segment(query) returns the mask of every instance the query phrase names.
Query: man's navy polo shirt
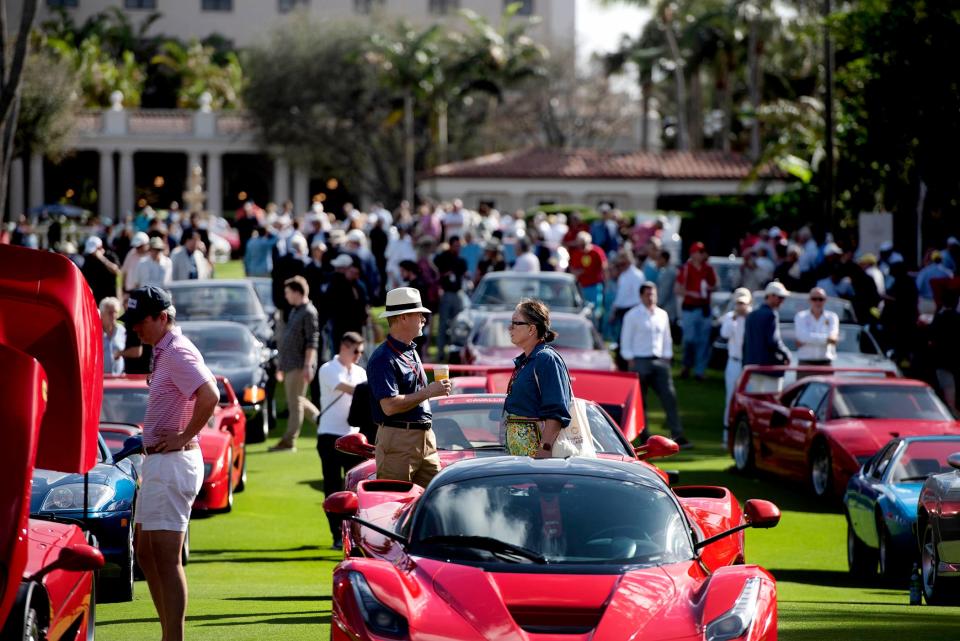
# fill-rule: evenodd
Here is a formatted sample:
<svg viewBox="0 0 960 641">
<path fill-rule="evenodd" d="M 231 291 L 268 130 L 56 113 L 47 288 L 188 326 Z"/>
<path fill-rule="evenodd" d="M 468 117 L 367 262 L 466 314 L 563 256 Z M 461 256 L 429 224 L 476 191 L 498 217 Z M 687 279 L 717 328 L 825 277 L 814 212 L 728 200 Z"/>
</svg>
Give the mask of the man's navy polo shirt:
<svg viewBox="0 0 960 641">
<path fill-rule="evenodd" d="M 389 335 L 386 339 L 374 352 L 367 363 L 367 377 L 371 392 L 371 407 L 372 417 L 375 423 L 383 423 L 388 420 L 395 421 L 423 422 L 433 420 L 429 402 L 425 400 L 419 405 L 407 411 L 387 417 L 384 413 L 380 403 L 382 399 L 411 394 L 427 386 L 426 375 L 417 353 L 415 343 L 405 344 Z"/>
</svg>

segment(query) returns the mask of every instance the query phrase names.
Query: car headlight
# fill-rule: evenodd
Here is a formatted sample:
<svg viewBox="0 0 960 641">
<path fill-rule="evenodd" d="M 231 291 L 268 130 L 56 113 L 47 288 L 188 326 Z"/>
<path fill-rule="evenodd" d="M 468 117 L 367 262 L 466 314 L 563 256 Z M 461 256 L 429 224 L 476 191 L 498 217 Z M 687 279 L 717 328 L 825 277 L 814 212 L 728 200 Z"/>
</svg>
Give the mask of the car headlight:
<svg viewBox="0 0 960 641">
<path fill-rule="evenodd" d="M 386 606 L 376 598 L 364 577 L 360 572 L 353 571 L 348 575 L 356 602 L 366 625 L 374 634 L 396 639 L 406 639 L 408 635 L 408 624 L 406 618 Z"/>
<path fill-rule="evenodd" d="M 706 628 L 706 641 L 729 641 L 743 636 L 751 626 L 755 615 L 759 598 L 761 581 L 757 576 L 747 579 L 741 592 L 732 608 L 708 624 Z"/>
<path fill-rule="evenodd" d="M 84 509 L 84 483 L 75 483 L 56 487 L 50 490 L 45 497 L 39 511 L 57 511 L 80 510 Z M 88 495 L 87 509 L 98 510 L 111 501 L 115 495 L 114 489 L 105 485 L 95 484 L 88 484 L 87 497 Z"/>
<path fill-rule="evenodd" d="M 265 389 L 256 385 L 244 387 L 243 394 L 243 402 L 251 404 L 263 401 L 265 397 Z"/>
</svg>

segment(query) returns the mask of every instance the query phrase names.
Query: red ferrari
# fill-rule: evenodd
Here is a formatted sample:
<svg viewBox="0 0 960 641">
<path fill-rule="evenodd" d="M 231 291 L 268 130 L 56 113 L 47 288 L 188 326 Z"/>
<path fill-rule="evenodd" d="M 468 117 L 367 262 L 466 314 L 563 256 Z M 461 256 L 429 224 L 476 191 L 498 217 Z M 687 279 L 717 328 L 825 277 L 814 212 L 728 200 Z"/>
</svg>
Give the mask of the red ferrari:
<svg viewBox="0 0 960 641">
<path fill-rule="evenodd" d="M 93 638 L 95 625 L 94 571 L 105 564 L 101 552 L 87 543 L 83 530 L 72 524 L 29 518 L 31 480 L 36 467 L 67 473 L 84 473 L 91 469 L 97 461 L 97 413 L 101 386 L 102 356 L 101 328 L 95 302 L 82 274 L 70 261 L 56 254 L 0 245 L 0 380 L 5 399 L 0 415 L 4 438 L 0 454 L 0 511 L 4 516 L 4 527 L 0 528 L 0 639 L 78 640 Z"/>
<path fill-rule="evenodd" d="M 325 509 L 353 518 L 345 523 L 344 559 L 333 571 L 331 638 L 340 641 L 393 639 L 479 641 L 488 639 L 605 641 L 650 640 L 774 640 L 777 633 L 776 581 L 763 567 L 743 565 L 739 540 L 746 527 L 773 527 L 779 520 L 779 509 L 767 501 L 748 501 L 743 514 L 731 493 L 720 487 L 710 496 L 700 488 L 691 499 L 673 491 L 648 466 L 600 458 L 546 459 L 505 456 L 461 461 L 442 470 L 425 490 L 408 482 L 365 480 L 356 489 L 331 495 L 324 503 Z M 724 555 L 703 555 L 706 546 L 726 548 Z"/>
<path fill-rule="evenodd" d="M 235 393 L 228 380 L 222 377 L 217 377 L 220 394 L 220 402 L 209 423 L 200 433 L 200 446 L 204 464 L 204 481 L 193 508 L 198 511 L 228 512 L 232 509 L 235 493 L 243 490 L 247 479 L 245 447 L 245 432 L 246 420 Z M 146 376 L 107 376 L 104 381 L 103 400 L 100 419 L 105 422 L 130 423 L 142 426 L 146 409 L 148 390 Z"/>
<path fill-rule="evenodd" d="M 748 366 L 739 379 L 730 408 L 731 431 L 727 445 L 738 470 L 747 471 L 756 468 L 789 478 L 808 481 L 818 497 L 841 496 L 851 476 L 891 438 L 924 435 L 960 434 L 960 424 L 925 382 L 877 375 L 876 371 L 822 367 Z M 799 369 L 815 375 L 802 378 L 777 394 L 752 391 L 751 379 L 758 374 Z"/>
</svg>

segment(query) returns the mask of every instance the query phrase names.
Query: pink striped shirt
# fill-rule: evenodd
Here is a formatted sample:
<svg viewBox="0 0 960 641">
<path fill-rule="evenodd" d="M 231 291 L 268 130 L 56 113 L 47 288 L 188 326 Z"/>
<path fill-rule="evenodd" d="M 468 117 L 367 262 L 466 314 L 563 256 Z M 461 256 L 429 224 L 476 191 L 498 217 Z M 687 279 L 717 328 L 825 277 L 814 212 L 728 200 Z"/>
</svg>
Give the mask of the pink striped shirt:
<svg viewBox="0 0 960 641">
<path fill-rule="evenodd" d="M 196 390 L 207 381 L 214 380 L 214 376 L 206 366 L 200 353 L 191 341 L 183 335 L 181 329 L 175 326 L 163 336 L 153 348 L 154 360 L 154 370 L 150 377 L 148 402 L 143 429 L 143 441 L 145 446 L 157 445 L 162 435 L 182 433 L 189 422 L 194 408 Z"/>
</svg>

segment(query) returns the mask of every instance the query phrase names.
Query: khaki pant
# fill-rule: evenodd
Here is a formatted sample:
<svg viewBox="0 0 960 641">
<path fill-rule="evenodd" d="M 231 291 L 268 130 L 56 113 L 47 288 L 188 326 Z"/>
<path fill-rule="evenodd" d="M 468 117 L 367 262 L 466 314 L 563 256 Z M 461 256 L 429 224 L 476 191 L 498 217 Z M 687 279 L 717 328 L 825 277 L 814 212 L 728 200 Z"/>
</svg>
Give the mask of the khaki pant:
<svg viewBox="0 0 960 641">
<path fill-rule="evenodd" d="M 378 479 L 411 481 L 423 487 L 427 486 L 432 479 L 440 470 L 440 461 L 437 451 L 435 435 L 432 429 L 422 430 L 396 428 L 380 425 L 377 433 L 375 457 Z"/>
<path fill-rule="evenodd" d="M 305 413 L 313 425 L 315 424 L 319 415 L 319 410 L 311 401 L 304 397 L 304 392 L 307 384 L 303 376 L 303 370 L 296 369 L 284 373 L 284 383 L 287 405 L 289 413 L 287 429 L 279 443 L 285 446 L 294 446 L 300 432 Z"/>
</svg>

